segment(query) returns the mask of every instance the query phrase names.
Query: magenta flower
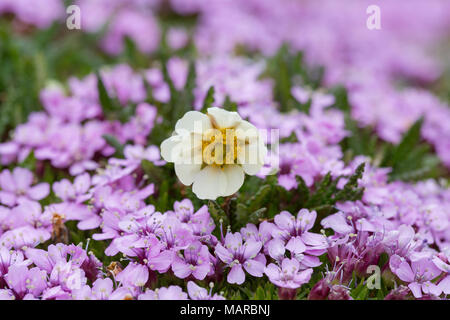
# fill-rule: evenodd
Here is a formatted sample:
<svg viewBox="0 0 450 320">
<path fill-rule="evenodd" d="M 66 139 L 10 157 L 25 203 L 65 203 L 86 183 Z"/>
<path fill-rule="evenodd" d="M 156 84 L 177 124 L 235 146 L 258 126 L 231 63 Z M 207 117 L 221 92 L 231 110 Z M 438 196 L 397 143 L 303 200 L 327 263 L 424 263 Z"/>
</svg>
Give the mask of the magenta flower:
<svg viewBox="0 0 450 320">
<path fill-rule="evenodd" d="M 91 196 L 88 192 L 91 185 L 91 179 L 89 173 L 85 173 L 80 175 L 75 178 L 73 184 L 69 180 L 65 179 L 54 183 L 52 187 L 53 187 L 54 194 L 64 201 L 72 201 L 78 203 L 82 203 L 89 199 Z"/>
<path fill-rule="evenodd" d="M 210 285 L 210 289 L 208 293 L 208 290 L 199 286 L 194 282 L 190 280 L 187 284 L 187 289 L 190 299 L 195 300 L 224 300 L 226 299 L 222 296 L 216 293 L 217 294 L 212 295 L 212 291 L 213 285 Z"/>
<path fill-rule="evenodd" d="M 174 256 L 172 264 L 172 270 L 177 277 L 184 279 L 191 275 L 196 279 L 203 280 L 210 271 L 211 267 L 210 258 L 209 259 L 210 254 L 206 245 L 203 245 L 197 241 L 190 244 L 187 248 L 183 250 L 183 255 L 180 250 L 180 252 Z"/>
<path fill-rule="evenodd" d="M 439 281 L 438 285 L 440 289 L 445 293 L 443 294 L 450 294 L 450 250 L 448 249 L 447 248 L 446 252 L 439 253 L 437 256 L 433 257 L 433 262 L 436 266 L 436 267 L 442 271 L 446 274 L 444 278 L 443 279 Z"/>
<path fill-rule="evenodd" d="M 182 291 L 182 290 L 179 286 L 171 285 L 173 286 L 159 288 L 154 290 L 146 290 L 146 292 L 138 296 L 138 300 L 187 300 L 188 297 L 186 293 Z"/>
<path fill-rule="evenodd" d="M 330 291 L 328 295 L 328 300 L 353 300 L 353 299 L 350 294 L 350 289 L 345 286 L 341 285 L 332 285 L 330 289 Z"/>
<path fill-rule="evenodd" d="M 4 287 L 6 284 L 5 276 L 8 272 L 9 267 L 13 265 L 25 265 L 25 266 L 29 264 L 29 262 L 25 261 L 24 258 L 23 253 L 19 251 L 16 251 L 10 250 L 5 247 L 1 247 L 0 250 L 0 287 Z"/>
<path fill-rule="evenodd" d="M 6 169 L 0 173 L 0 186 L 2 190 L 0 192 L 0 203 L 4 204 L 10 207 L 14 206 L 22 200 L 27 199 L 38 201 L 46 197 L 49 193 L 49 185 L 46 183 L 40 183 L 32 187 L 33 181 L 33 173 L 27 169 L 16 167 L 12 173 Z"/>
<path fill-rule="evenodd" d="M 71 245 L 55 244 L 57 245 L 49 245 L 46 251 L 41 249 L 31 248 L 26 249 L 25 252 L 26 257 L 33 262 L 33 264 L 50 274 L 51 274 L 57 264 L 69 261 L 76 267 L 82 269 L 87 278 L 94 282 L 100 276 L 100 272 L 102 265 L 92 253 L 88 253 L 79 246 Z"/>
<path fill-rule="evenodd" d="M 300 267 L 298 260 L 294 259 L 284 258 L 279 266 L 273 263 L 270 264 L 265 268 L 264 273 L 268 276 L 270 281 L 279 287 L 284 288 L 295 289 L 299 288 L 303 284 L 308 283 L 314 269 L 310 268 L 305 270 Z"/>
<path fill-rule="evenodd" d="M 86 285 L 81 288 L 72 291 L 72 297 L 76 300 L 123 300 L 132 298 L 132 292 L 129 288 L 121 287 L 114 289 L 113 281 L 109 277 L 104 279 L 99 279 L 94 282 L 91 289 L 91 286 Z"/>
<path fill-rule="evenodd" d="M 191 242 L 194 238 L 192 231 L 183 224 L 177 219 L 173 217 L 166 217 L 162 222 L 160 227 L 155 232 L 158 237 L 163 244 L 166 250 L 171 250 L 175 251 L 186 248 Z"/>
<path fill-rule="evenodd" d="M 273 238 L 282 240 L 285 244 L 285 248 L 292 252 L 303 264 L 309 267 L 314 267 L 320 265 L 321 263 L 318 257 L 316 257 L 326 252 L 328 244 L 324 235 L 308 232 L 313 226 L 317 215 L 315 211 L 309 211 L 306 209 L 301 209 L 296 217 L 285 211 L 275 216 L 274 221 L 276 226 L 273 228 L 272 233 Z"/>
<path fill-rule="evenodd" d="M 272 237 L 272 231 L 274 227 L 270 222 L 264 221 L 260 223 L 258 227 L 257 227 L 253 224 L 248 224 L 240 230 L 241 233 L 244 239 L 245 240 L 252 239 L 256 241 L 260 241 L 264 246 Z"/>
<path fill-rule="evenodd" d="M 261 242 L 250 239 L 244 242 L 240 233 L 227 233 L 224 243 L 218 243 L 215 248 L 215 253 L 219 259 L 231 268 L 227 277 L 227 281 L 230 283 L 242 284 L 245 280 L 245 274 L 243 268 L 251 275 L 257 277 L 262 277 L 266 261 L 264 255 L 260 254 L 262 246 Z"/>
<path fill-rule="evenodd" d="M 211 217 L 207 206 L 205 205 L 195 212 L 192 203 L 189 199 L 184 199 L 181 201 L 175 201 L 174 206 L 174 212 L 169 211 L 167 214 L 169 216 L 175 215 L 179 221 L 186 225 L 190 229 L 191 229 L 194 235 L 201 238 L 206 240 L 207 237 L 211 236 L 211 232 L 214 230 L 215 226 L 214 222 Z"/>
<path fill-rule="evenodd" d="M 43 243 L 48 240 L 51 236 L 50 232 L 42 228 L 38 228 L 38 229 L 28 225 L 23 226 L 19 227 L 7 231 L 0 236 L 0 243 L 7 248 L 11 248 L 20 249 L 24 247 L 34 247 L 41 243 Z"/>
<path fill-rule="evenodd" d="M 187 44 L 189 39 L 187 38 L 189 37 L 187 33 L 184 29 L 180 28 L 170 28 L 167 33 L 167 41 L 169 45 L 172 49 L 177 50 L 183 48 Z"/>
<path fill-rule="evenodd" d="M 42 293 L 47 287 L 47 273 L 37 267 L 29 269 L 24 265 L 13 265 L 9 267 L 8 273 L 5 277 L 6 282 L 9 288 L 14 295 L 16 299 L 24 299 L 29 295 L 32 297 L 39 297 Z"/>
<path fill-rule="evenodd" d="M 137 287 L 142 287 L 146 284 L 149 277 L 149 271 L 147 266 L 134 262 L 130 262 L 127 267 L 120 272 L 115 278 L 115 280 L 119 281 L 122 285 L 126 286 Z"/>
<path fill-rule="evenodd" d="M 408 286 L 416 298 L 421 298 L 423 293 L 438 296 L 440 295 L 442 291 L 440 287 L 432 282 L 430 282 L 442 273 L 429 258 L 423 258 L 409 263 L 407 260 L 397 255 L 395 255 L 390 258 L 389 265 L 392 272 L 398 276 L 403 281 L 409 283 Z"/>
</svg>

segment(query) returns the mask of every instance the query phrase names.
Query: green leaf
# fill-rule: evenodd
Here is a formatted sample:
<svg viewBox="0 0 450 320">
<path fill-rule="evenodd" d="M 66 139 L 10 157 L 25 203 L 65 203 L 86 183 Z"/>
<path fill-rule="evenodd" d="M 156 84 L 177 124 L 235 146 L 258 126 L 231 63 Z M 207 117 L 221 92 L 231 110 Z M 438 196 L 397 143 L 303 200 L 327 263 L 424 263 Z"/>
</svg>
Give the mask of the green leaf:
<svg viewBox="0 0 450 320">
<path fill-rule="evenodd" d="M 395 149 L 391 160 L 394 165 L 400 162 L 404 159 L 406 155 L 413 151 L 414 147 L 420 142 L 421 136 L 420 134 L 424 119 L 421 118 L 415 122 L 406 133 L 403 137 L 402 140 Z"/>
<path fill-rule="evenodd" d="M 405 181 L 432 178 L 439 176 L 442 170 L 440 167 L 440 160 L 433 152 L 430 145 L 421 142 L 421 130 L 424 119 L 421 118 L 414 123 L 404 135 L 401 141 L 398 145 L 388 145 L 385 149 L 384 158 L 381 166 L 392 167 L 390 174 L 390 180 L 403 180 Z"/>
<path fill-rule="evenodd" d="M 110 97 L 99 73 L 97 71 L 97 85 L 99 100 L 103 110 L 104 114 L 107 114 L 116 110 L 117 109 L 114 104 L 112 99 Z"/>
<path fill-rule="evenodd" d="M 248 208 L 245 204 L 241 203 L 237 203 L 235 212 L 236 220 L 238 227 L 243 226 L 247 223 L 248 219 L 249 212 Z"/>
<path fill-rule="evenodd" d="M 368 287 L 364 285 L 356 297 L 355 300 L 366 300 L 368 295 L 369 291 Z"/>
<path fill-rule="evenodd" d="M 204 100 L 201 112 L 206 113 L 208 108 L 210 108 L 214 102 L 215 101 L 214 97 L 215 91 L 214 86 L 211 86 L 208 90 Z"/>
<path fill-rule="evenodd" d="M 220 224 L 220 220 L 222 220 L 224 225 L 230 225 L 230 222 L 225 212 L 222 208 L 217 202 L 218 201 L 210 200 L 208 203 L 208 208 L 212 218 L 213 218 L 216 224 L 218 225 Z"/>
<path fill-rule="evenodd" d="M 263 185 L 258 189 L 257 193 L 248 200 L 246 204 L 248 208 L 249 211 L 252 212 L 259 209 L 260 208 L 267 202 L 267 197 L 272 188 L 271 187 L 270 185 Z"/>
<path fill-rule="evenodd" d="M 362 196 L 364 189 L 358 187 L 358 181 L 362 178 L 363 172 L 364 174 L 365 163 L 361 163 L 357 168 L 354 173 L 349 179 L 345 185 L 343 189 L 337 192 L 335 198 L 335 202 L 344 201 L 352 201 L 359 200 Z"/>
<path fill-rule="evenodd" d="M 267 210 L 267 208 L 263 207 L 251 213 L 248 217 L 248 222 L 255 224 L 258 224 L 260 221 L 264 216 L 264 214 Z"/>
<path fill-rule="evenodd" d="M 223 108 L 226 110 L 233 112 L 237 112 L 237 103 L 232 101 L 231 100 L 229 96 L 227 95 L 225 98 L 223 105 Z"/>
<path fill-rule="evenodd" d="M 119 142 L 115 136 L 109 134 L 105 134 L 102 136 L 108 144 L 114 148 L 116 152 L 115 155 L 116 157 L 123 158 L 124 156 L 124 146 Z"/>
<path fill-rule="evenodd" d="M 160 184 L 165 178 L 164 177 L 164 173 L 162 168 L 157 166 L 152 162 L 148 160 L 144 159 L 143 159 L 141 163 L 142 168 L 147 176 L 149 181 L 152 182 Z"/>
<path fill-rule="evenodd" d="M 364 283 L 364 276 L 360 281 L 357 287 L 351 291 L 351 295 L 354 299 L 358 299 L 357 298 L 363 290 L 365 286 L 367 288 Z M 353 282 L 354 284 L 357 278 L 355 271 L 354 271 L 352 276 L 353 278 Z"/>
<path fill-rule="evenodd" d="M 297 186 L 297 193 L 299 197 L 299 202 L 303 203 L 303 204 L 308 202 L 310 197 L 310 191 L 306 184 L 304 180 L 301 176 L 296 176 Z"/>
<path fill-rule="evenodd" d="M 31 151 L 30 153 L 25 160 L 21 163 L 18 165 L 24 168 L 26 168 L 34 172 L 36 168 L 36 159 L 34 155 L 34 151 Z"/>
<path fill-rule="evenodd" d="M 157 204 L 157 208 L 162 212 L 169 210 L 168 204 L 169 202 L 169 192 L 168 194 L 169 188 L 169 184 L 168 180 L 164 180 L 159 186 Z"/>
</svg>

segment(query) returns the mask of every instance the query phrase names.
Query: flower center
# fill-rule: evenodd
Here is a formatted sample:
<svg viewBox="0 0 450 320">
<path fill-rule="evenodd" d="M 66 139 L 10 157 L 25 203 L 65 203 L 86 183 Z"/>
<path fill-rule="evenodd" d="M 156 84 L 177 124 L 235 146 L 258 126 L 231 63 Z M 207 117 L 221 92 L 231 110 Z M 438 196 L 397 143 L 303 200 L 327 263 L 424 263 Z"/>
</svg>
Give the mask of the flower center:
<svg viewBox="0 0 450 320">
<path fill-rule="evenodd" d="M 235 129 L 229 128 L 222 129 L 213 129 L 209 130 L 203 134 L 202 143 L 202 157 L 204 164 L 222 166 L 225 164 L 232 164 L 236 163 L 238 153 L 241 149 L 240 144 L 237 138 Z"/>
</svg>

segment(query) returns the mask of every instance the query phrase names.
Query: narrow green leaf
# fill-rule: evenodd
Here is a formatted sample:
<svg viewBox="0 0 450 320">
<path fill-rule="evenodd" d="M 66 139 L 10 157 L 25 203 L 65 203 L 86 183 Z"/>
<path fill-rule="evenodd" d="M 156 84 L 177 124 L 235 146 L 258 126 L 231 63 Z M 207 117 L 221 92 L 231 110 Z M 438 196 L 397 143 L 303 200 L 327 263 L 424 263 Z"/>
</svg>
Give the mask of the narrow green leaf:
<svg viewBox="0 0 450 320">
<path fill-rule="evenodd" d="M 118 157 L 123 158 L 124 146 L 119 142 L 115 136 L 108 134 L 106 134 L 102 136 L 105 141 L 116 150 L 116 157 Z"/>
<path fill-rule="evenodd" d="M 113 101 L 110 97 L 99 73 L 97 71 L 97 85 L 99 100 L 101 105 L 105 115 L 116 110 L 116 108 L 114 105 Z"/>
<path fill-rule="evenodd" d="M 215 101 L 214 97 L 215 91 L 214 86 L 211 86 L 208 90 L 204 100 L 201 112 L 206 113 L 208 108 L 210 108 L 214 102 Z"/>
</svg>

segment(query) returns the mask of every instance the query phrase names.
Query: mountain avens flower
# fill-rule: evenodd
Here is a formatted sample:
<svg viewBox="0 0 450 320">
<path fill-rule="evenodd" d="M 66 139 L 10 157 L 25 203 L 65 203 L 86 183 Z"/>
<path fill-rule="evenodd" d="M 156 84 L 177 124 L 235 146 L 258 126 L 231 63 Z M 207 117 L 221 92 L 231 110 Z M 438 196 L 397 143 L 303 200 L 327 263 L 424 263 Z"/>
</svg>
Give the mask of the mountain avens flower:
<svg viewBox="0 0 450 320">
<path fill-rule="evenodd" d="M 175 172 L 181 182 L 186 185 L 193 184 L 192 189 L 198 198 L 213 200 L 221 196 L 228 196 L 236 193 L 243 184 L 245 174 L 253 175 L 257 173 L 264 163 L 264 159 L 267 153 L 267 149 L 260 133 L 255 127 L 247 121 L 242 119 L 237 112 L 232 112 L 215 107 L 208 109 L 206 114 L 196 111 L 189 111 L 176 123 L 174 135 L 164 141 L 161 145 L 161 156 L 168 162 L 173 162 L 175 166 Z"/>
</svg>

